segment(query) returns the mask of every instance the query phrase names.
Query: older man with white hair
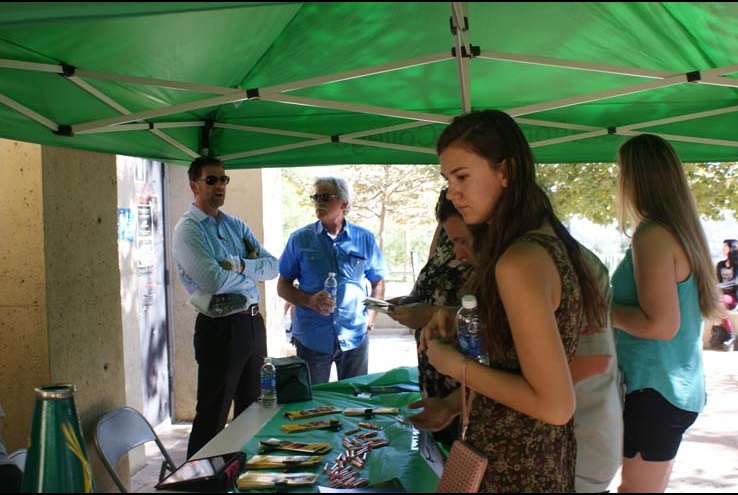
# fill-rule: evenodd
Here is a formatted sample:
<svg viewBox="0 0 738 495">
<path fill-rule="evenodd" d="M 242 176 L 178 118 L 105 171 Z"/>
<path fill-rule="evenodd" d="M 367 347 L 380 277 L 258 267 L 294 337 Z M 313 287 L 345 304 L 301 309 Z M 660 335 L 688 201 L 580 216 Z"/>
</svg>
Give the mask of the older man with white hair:
<svg viewBox="0 0 738 495">
<path fill-rule="evenodd" d="M 363 302 L 367 295 L 367 285 L 371 286 L 370 296 L 380 299 L 384 297 L 385 260 L 372 232 L 344 219 L 351 207 L 351 190 L 346 180 L 338 177 L 321 177 L 314 180 L 314 193 L 309 197 L 315 205 L 317 221 L 292 232 L 279 262 L 278 295 L 296 306 L 292 332 L 298 355 L 308 363 L 313 384 L 328 382 L 335 361 L 338 380 L 368 374 L 368 330 L 373 328 L 376 311 L 366 309 Z M 330 272 L 336 274 L 338 285 L 335 301 L 324 288 L 324 283 Z M 299 289 L 293 285 L 294 280 L 299 282 Z"/>
</svg>

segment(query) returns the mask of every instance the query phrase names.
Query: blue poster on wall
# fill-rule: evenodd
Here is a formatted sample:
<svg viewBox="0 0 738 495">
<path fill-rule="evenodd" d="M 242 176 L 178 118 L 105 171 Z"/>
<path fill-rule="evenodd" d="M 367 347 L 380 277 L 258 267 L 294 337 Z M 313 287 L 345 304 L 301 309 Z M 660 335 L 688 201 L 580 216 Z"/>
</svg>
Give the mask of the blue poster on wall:
<svg viewBox="0 0 738 495">
<path fill-rule="evenodd" d="M 118 208 L 118 240 L 120 241 L 133 242 L 135 233 L 135 225 L 131 210 L 130 208 Z"/>
</svg>

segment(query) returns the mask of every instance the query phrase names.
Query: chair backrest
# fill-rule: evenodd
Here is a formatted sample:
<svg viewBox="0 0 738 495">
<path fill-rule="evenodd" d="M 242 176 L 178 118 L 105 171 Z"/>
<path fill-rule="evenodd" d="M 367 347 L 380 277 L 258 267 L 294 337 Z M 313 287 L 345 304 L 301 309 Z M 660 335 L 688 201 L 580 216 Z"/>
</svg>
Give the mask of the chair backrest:
<svg viewBox="0 0 738 495">
<path fill-rule="evenodd" d="M 28 449 L 26 448 L 20 448 L 13 451 L 8 455 L 8 459 L 12 461 L 19 467 L 21 471 L 24 471 L 25 465 Z"/>
<path fill-rule="evenodd" d="M 161 481 L 166 470 L 172 471 L 176 468 L 169 454 L 151 425 L 141 413 L 130 407 L 124 406 L 104 414 L 98 421 L 95 436 L 95 444 L 106 468 L 120 491 L 127 492 L 126 488 L 116 471 L 116 467 L 122 456 L 138 446 L 154 441 L 159 449 L 164 459 L 160 476 Z"/>
</svg>

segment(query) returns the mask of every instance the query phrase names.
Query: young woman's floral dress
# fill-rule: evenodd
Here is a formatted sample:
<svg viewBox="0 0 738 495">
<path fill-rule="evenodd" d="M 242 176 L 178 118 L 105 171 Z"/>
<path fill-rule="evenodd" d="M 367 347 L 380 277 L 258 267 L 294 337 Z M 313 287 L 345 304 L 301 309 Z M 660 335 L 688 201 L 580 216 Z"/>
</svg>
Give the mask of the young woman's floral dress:
<svg viewBox="0 0 738 495">
<path fill-rule="evenodd" d="M 562 427 L 546 423 L 507 407 L 480 394 L 476 394 L 471 410 L 466 440 L 488 456 L 489 463 L 480 492 L 573 492 L 576 457 L 576 447 L 572 421 Z M 582 293 L 577 276 L 561 241 L 556 237 L 539 234 L 526 234 L 516 241 L 534 242 L 547 250 L 557 266 L 562 281 L 562 293 L 560 306 L 555 313 L 564 349 L 569 360 L 573 357 L 577 347 L 579 334 L 583 319 Z M 512 345 L 503 350 L 502 356 L 491 359 L 491 367 L 515 373 L 521 373 L 517 355 Z"/>
<path fill-rule="evenodd" d="M 420 272 L 407 302 L 415 302 L 436 305 L 460 305 L 461 296 L 459 292 L 473 271 L 470 263 L 455 260 L 453 244 L 443 230 L 439 235 L 434 253 Z M 418 351 L 419 384 L 423 395 L 427 397 L 445 397 L 460 386 L 459 382 L 438 372 L 434 367 L 429 364 L 425 352 Z M 433 433 L 434 439 L 448 448 L 458 436 L 458 419 L 441 431 Z M 419 341 L 421 328 L 415 330 L 416 345 Z"/>
</svg>

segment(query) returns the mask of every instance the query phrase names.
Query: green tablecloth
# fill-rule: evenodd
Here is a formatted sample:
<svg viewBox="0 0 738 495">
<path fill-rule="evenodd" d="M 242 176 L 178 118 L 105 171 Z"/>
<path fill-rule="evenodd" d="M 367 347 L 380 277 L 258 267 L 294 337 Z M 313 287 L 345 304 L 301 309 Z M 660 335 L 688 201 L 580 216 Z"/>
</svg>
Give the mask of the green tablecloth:
<svg viewBox="0 0 738 495">
<path fill-rule="evenodd" d="M 332 405 L 342 410 L 348 407 L 398 407 L 400 416 L 404 418 L 413 413 L 406 406 L 420 397 L 417 392 L 406 392 L 375 394 L 367 399 L 354 397 L 355 386 L 388 386 L 396 384 L 418 383 L 416 367 L 401 367 L 389 371 L 313 386 L 313 400 L 281 405 L 274 417 L 242 448 L 249 458 L 258 452 L 259 441 L 271 438 L 277 438 L 301 442 L 331 442 L 334 448 L 324 457 L 324 463 L 319 467 L 304 471 L 319 473 L 317 484 L 326 486 L 330 483 L 327 476 L 321 472 L 325 461 L 333 465 L 334 459 L 346 448 L 341 444 L 345 431 L 356 427 L 359 422 L 369 422 L 384 427 L 376 437 L 390 439 L 390 445 L 373 450 L 369 453 L 365 467 L 360 471 L 363 477 L 369 478 L 369 485 L 395 478 L 399 479 L 408 492 L 426 493 L 435 491 L 439 479 L 427 464 L 418 451 L 418 433 L 408 421 L 399 422 L 394 415 L 378 415 L 369 420 L 359 416 L 346 416 L 340 413 L 293 421 L 284 417 L 283 412 L 307 409 L 318 406 Z M 343 430 L 336 432 L 325 430 L 314 430 L 289 434 L 282 431 L 279 426 L 288 423 L 299 423 L 320 419 L 337 419 L 343 422 Z M 315 486 L 289 490 L 306 492 L 315 491 Z"/>
</svg>

